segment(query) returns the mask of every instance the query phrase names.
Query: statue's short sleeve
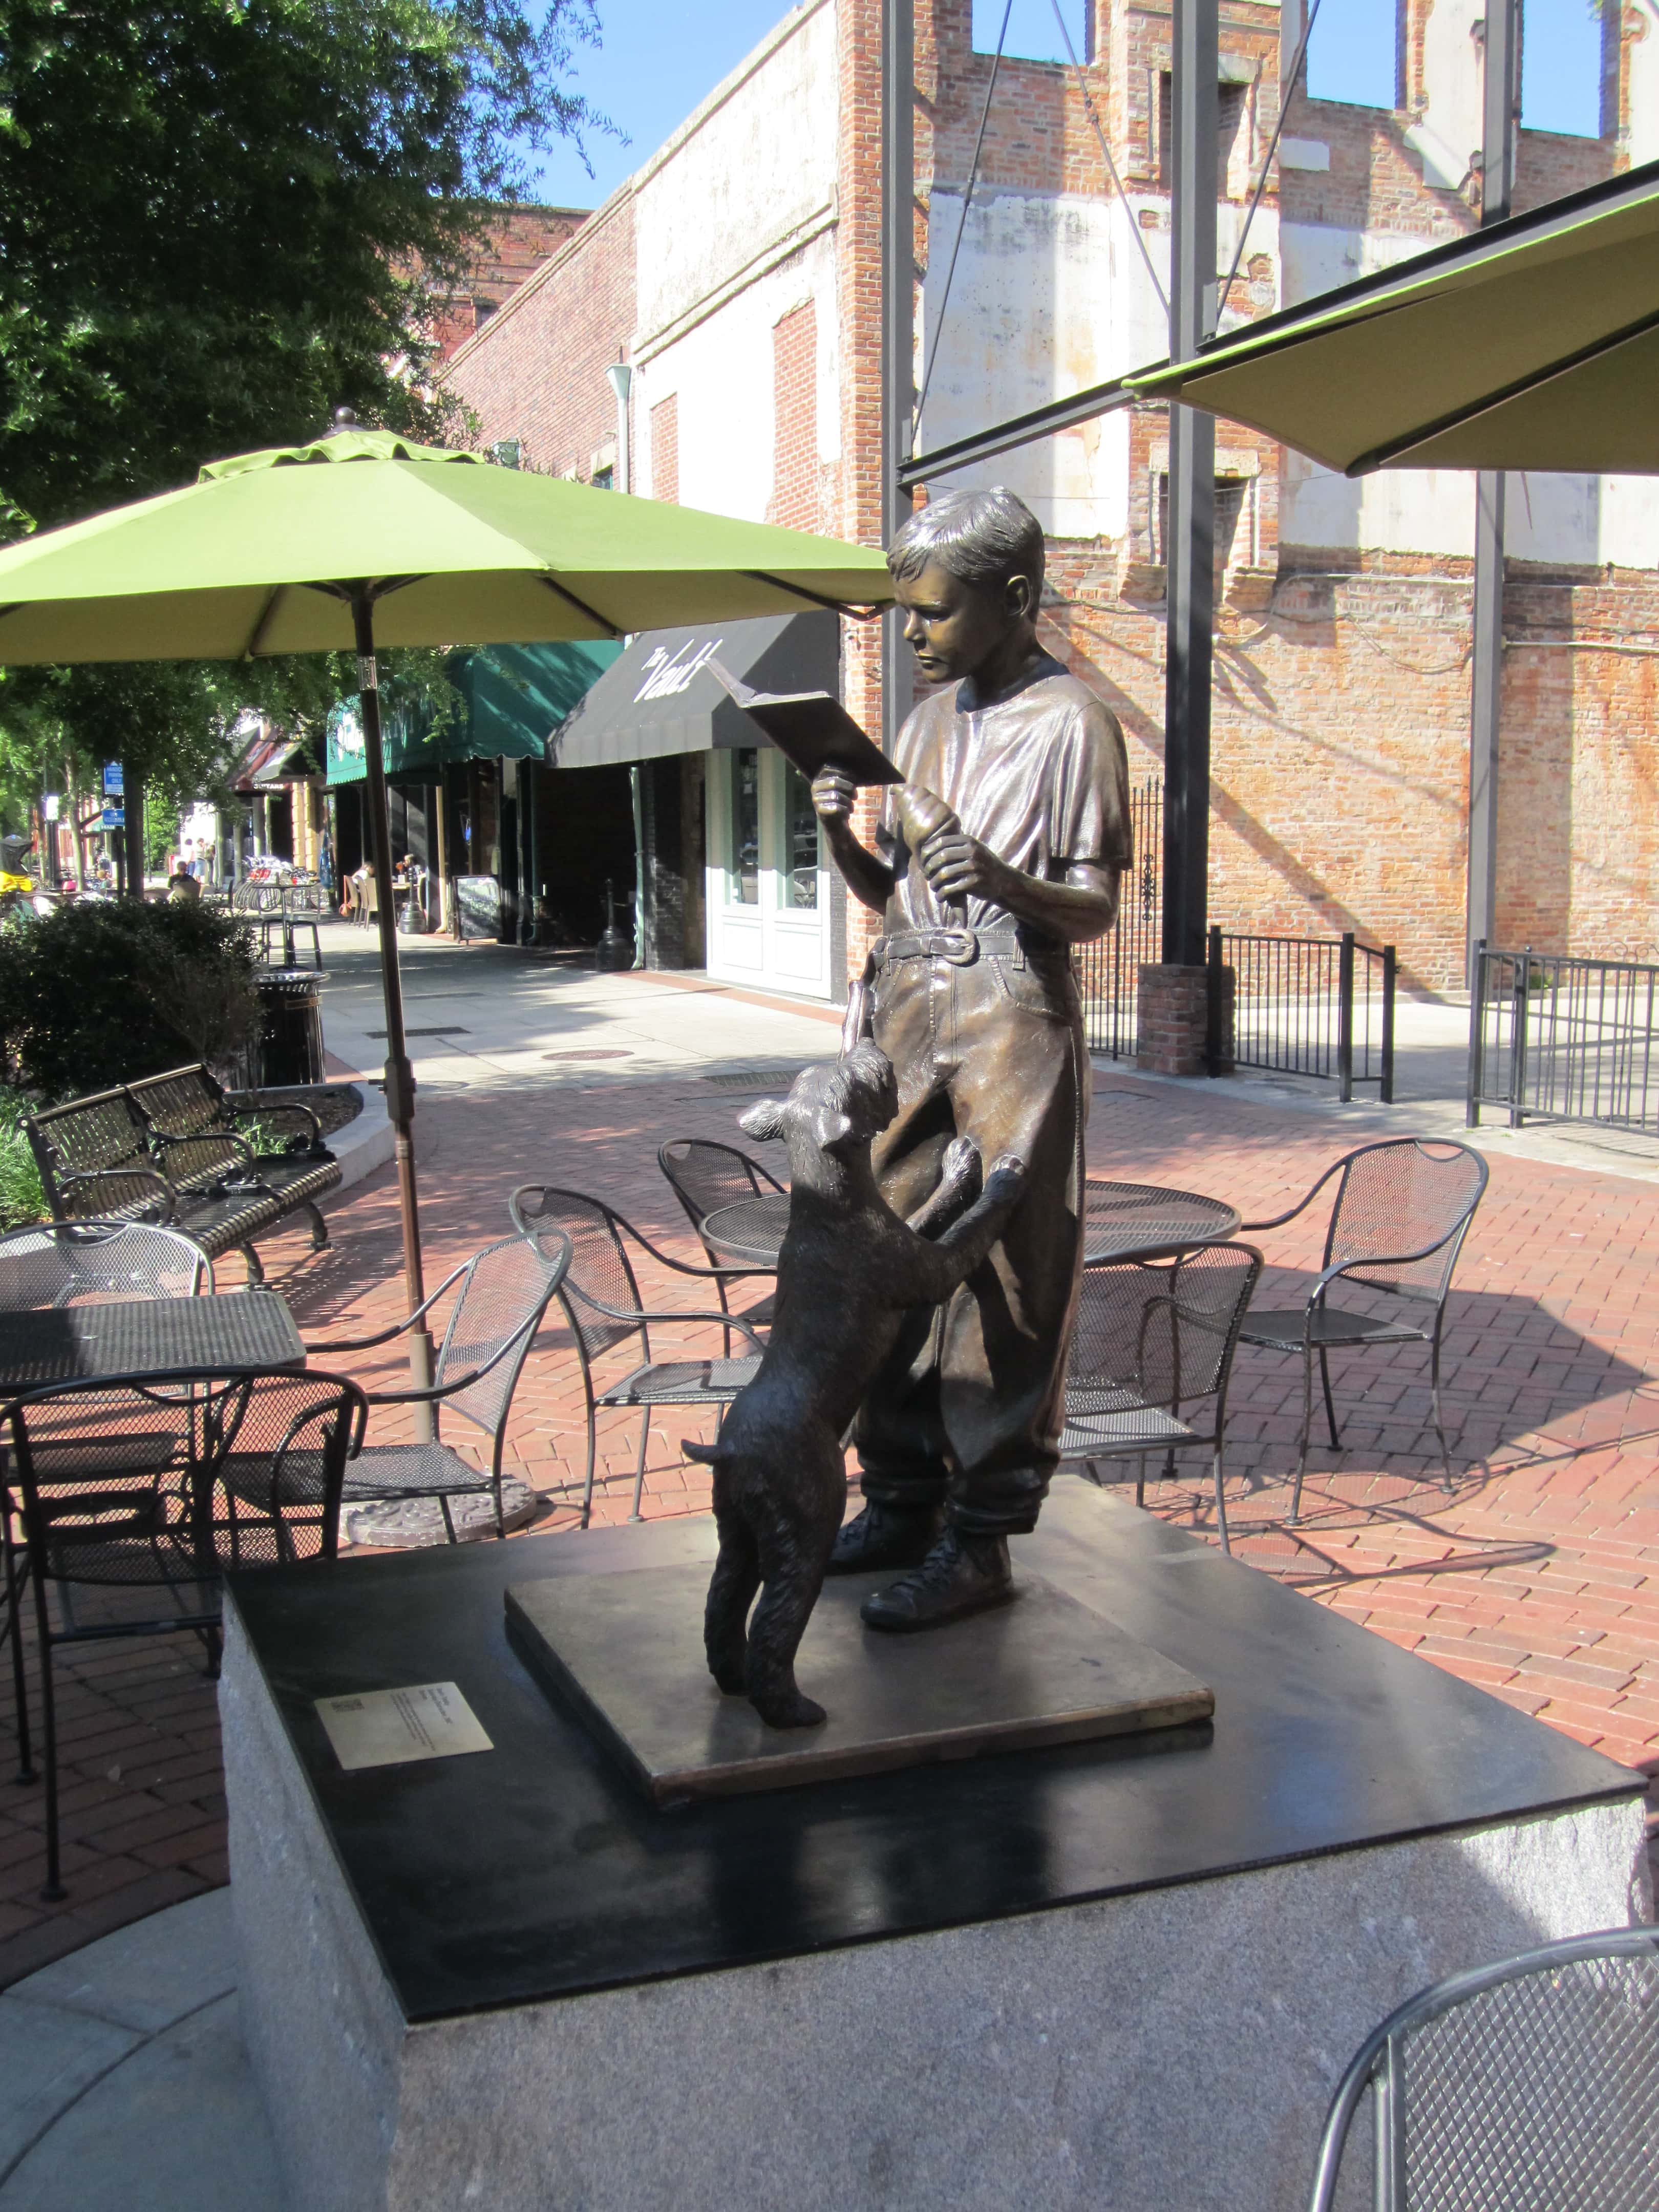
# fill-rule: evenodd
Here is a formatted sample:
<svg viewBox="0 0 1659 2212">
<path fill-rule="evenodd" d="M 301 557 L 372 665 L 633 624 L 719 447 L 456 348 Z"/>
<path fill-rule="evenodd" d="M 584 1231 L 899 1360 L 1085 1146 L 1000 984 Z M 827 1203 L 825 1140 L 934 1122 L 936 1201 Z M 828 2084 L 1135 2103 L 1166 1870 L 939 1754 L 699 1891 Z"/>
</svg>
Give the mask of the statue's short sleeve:
<svg viewBox="0 0 1659 2212">
<path fill-rule="evenodd" d="M 1133 856 L 1126 748 L 1117 720 L 1103 703 L 1093 698 L 1069 712 L 1056 750 L 1052 793 L 1050 851 L 1055 861 L 1068 865 L 1093 865 L 1120 869 L 1128 866 Z"/>
</svg>

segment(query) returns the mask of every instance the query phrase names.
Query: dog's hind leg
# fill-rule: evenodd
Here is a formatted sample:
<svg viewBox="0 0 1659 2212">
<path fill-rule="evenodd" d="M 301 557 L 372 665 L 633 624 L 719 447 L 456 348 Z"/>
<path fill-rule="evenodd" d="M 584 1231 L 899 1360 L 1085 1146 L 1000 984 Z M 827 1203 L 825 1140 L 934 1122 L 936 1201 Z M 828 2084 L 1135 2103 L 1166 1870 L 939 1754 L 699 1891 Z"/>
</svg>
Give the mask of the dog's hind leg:
<svg viewBox="0 0 1659 2212">
<path fill-rule="evenodd" d="M 763 1586 L 748 1636 L 745 1687 L 751 1703 L 767 1723 L 780 1729 L 815 1726 L 826 1718 L 823 1708 L 800 1692 L 794 1674 L 795 1656 L 822 1585 L 845 1498 L 844 1474 L 838 1449 L 835 1451 L 811 1502 L 801 1501 L 763 1534 L 759 1550 Z"/>
<path fill-rule="evenodd" d="M 753 1533 L 741 1513 L 731 1505 L 716 1504 L 715 1516 L 720 1538 L 719 1553 L 707 1596 L 705 1613 L 705 1647 L 709 1670 L 724 1693 L 744 1695 L 747 1687 L 745 1665 L 745 1627 L 750 1607 L 761 1581 L 758 1550 Z"/>
</svg>

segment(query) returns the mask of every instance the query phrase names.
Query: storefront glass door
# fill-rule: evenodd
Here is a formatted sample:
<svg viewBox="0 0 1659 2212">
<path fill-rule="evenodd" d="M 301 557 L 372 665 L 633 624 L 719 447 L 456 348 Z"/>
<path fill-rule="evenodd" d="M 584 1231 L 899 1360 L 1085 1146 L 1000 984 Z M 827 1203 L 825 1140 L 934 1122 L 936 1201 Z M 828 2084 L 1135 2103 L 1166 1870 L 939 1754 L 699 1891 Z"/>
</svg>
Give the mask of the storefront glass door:
<svg viewBox="0 0 1659 2212">
<path fill-rule="evenodd" d="M 708 894 L 709 973 L 827 999 L 830 993 L 829 878 L 807 781 L 770 747 L 718 751 L 711 758 Z"/>
</svg>

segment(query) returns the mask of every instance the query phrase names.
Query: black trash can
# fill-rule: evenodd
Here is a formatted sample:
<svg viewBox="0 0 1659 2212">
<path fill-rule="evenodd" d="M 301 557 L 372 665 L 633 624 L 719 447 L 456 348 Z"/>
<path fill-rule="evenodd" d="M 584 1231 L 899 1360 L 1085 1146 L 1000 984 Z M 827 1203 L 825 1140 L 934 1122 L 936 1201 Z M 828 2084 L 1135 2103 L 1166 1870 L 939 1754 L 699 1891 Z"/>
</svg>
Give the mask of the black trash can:
<svg viewBox="0 0 1659 2212">
<path fill-rule="evenodd" d="M 248 1054 L 251 1089 L 322 1084 L 325 1079 L 320 1001 L 320 974 L 316 969 L 273 969 L 258 972 L 253 978 L 259 1012 Z"/>
</svg>

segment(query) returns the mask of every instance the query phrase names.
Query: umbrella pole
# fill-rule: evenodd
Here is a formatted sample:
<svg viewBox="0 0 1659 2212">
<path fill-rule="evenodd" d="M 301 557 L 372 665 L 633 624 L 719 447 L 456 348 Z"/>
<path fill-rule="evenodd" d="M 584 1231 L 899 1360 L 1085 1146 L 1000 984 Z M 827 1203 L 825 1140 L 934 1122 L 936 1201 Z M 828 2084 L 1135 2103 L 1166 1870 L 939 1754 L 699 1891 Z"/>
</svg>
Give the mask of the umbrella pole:
<svg viewBox="0 0 1659 2212">
<path fill-rule="evenodd" d="M 387 1040 L 384 1087 L 388 1114 L 393 1127 L 401 1218 L 407 1310 L 413 1314 L 424 1300 L 413 1138 L 415 1078 L 408 1056 L 396 939 L 396 914 L 390 849 L 390 830 L 374 652 L 372 596 L 365 586 L 350 595 L 357 656 L 371 843 Z M 432 1341 L 423 1321 L 408 1333 L 411 1387 L 429 1388 L 433 1373 Z M 434 1431 L 430 1405 L 414 1407 L 417 1441 L 430 1441 Z"/>
</svg>

